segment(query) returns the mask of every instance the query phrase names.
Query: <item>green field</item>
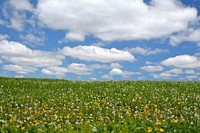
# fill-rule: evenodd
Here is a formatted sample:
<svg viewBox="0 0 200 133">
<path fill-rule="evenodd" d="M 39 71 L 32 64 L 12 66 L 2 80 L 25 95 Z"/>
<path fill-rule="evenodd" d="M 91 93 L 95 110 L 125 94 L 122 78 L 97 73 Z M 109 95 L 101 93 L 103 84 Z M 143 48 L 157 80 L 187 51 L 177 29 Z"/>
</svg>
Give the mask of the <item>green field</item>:
<svg viewBox="0 0 200 133">
<path fill-rule="evenodd" d="M 200 132 L 200 82 L 150 81 L 92 81 L 94 82 L 80 81 L 54 80 L 46 79 L 24 79 L 0 78 L 0 132 L 40 132 L 80 132 L 84 133 L 97 132 L 118 133 L 139 132 L 143 133 L 148 132 L 163 132 L 196 133 Z"/>
</svg>

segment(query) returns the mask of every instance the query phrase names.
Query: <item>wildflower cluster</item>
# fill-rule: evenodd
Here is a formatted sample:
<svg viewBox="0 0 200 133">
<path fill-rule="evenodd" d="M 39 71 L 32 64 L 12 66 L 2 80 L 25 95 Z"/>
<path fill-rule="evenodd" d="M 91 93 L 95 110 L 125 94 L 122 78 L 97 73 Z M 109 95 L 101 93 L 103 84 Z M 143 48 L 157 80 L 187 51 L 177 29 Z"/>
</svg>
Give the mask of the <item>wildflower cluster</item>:
<svg viewBox="0 0 200 133">
<path fill-rule="evenodd" d="M 170 82 L 164 81 L 160 82 L 146 81 L 109 81 L 105 82 L 97 81 L 94 82 L 80 81 L 52 80 L 48 79 L 20 79 L 0 78 L 0 132 L 19 132 L 23 131 L 30 132 L 107 132 L 186 132 L 196 132 L 200 131 L 200 82 Z"/>
</svg>

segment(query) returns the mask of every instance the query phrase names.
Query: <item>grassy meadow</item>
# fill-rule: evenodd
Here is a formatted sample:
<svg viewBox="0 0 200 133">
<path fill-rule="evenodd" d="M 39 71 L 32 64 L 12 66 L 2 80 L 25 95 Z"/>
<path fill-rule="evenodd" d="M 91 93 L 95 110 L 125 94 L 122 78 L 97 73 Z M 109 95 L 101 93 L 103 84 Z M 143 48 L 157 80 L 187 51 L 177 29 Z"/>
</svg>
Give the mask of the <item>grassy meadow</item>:
<svg viewBox="0 0 200 133">
<path fill-rule="evenodd" d="M 162 132 L 171 133 L 196 133 L 200 132 L 200 82 L 151 81 L 74 81 L 45 79 L 27 79 L 23 78 L 19 79 L 9 78 L 0 78 L 0 133 L 16 132 L 33 133 L 31 132 L 40 133 L 47 132 L 52 133 L 56 132 L 60 133 L 64 132 L 69 133 L 96 133 L 149 133 L 147 132 L 158 133 Z"/>
</svg>

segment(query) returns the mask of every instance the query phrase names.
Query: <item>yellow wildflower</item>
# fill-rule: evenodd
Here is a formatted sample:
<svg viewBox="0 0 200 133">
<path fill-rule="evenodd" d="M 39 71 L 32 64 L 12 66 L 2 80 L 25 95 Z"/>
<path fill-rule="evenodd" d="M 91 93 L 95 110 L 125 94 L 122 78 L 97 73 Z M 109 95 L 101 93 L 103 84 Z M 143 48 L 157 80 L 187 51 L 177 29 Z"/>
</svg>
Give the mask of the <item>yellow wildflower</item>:
<svg viewBox="0 0 200 133">
<path fill-rule="evenodd" d="M 155 124 L 160 125 L 163 123 L 159 121 Z"/>
<path fill-rule="evenodd" d="M 152 132 L 153 130 L 153 128 L 152 127 L 148 127 L 148 132 Z"/>
<path fill-rule="evenodd" d="M 185 102 L 178 102 L 178 104 L 185 104 Z"/>
<path fill-rule="evenodd" d="M 176 119 L 172 120 L 173 123 L 178 123 L 178 120 L 174 120 Z"/>
<path fill-rule="evenodd" d="M 25 130 L 25 127 L 21 127 L 21 130 Z"/>
<path fill-rule="evenodd" d="M 138 92 L 136 95 L 137 98 L 140 98 L 140 94 Z"/>
<path fill-rule="evenodd" d="M 161 131 L 159 132 L 164 132 L 164 129 L 162 128 L 158 129 Z"/>
<path fill-rule="evenodd" d="M 144 107 L 146 108 L 149 108 L 149 105 L 147 104 L 146 103 Z"/>
</svg>

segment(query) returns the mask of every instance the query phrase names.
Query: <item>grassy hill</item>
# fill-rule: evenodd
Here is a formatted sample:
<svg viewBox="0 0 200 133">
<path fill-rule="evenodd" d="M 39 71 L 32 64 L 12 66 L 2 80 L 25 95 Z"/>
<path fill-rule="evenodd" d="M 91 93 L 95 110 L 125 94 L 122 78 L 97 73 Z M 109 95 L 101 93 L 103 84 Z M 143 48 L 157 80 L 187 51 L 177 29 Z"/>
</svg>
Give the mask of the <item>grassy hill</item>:
<svg viewBox="0 0 200 133">
<path fill-rule="evenodd" d="M 150 81 L 92 81 L 94 82 L 80 81 L 54 80 L 50 79 L 28 79 L 24 78 L 20 79 L 10 78 L 0 78 L 0 132 L 81 132 L 85 133 L 96 132 L 124 132 L 139 132 L 143 133 L 148 132 L 178 132 L 197 133 L 200 129 L 200 82 Z"/>
</svg>

